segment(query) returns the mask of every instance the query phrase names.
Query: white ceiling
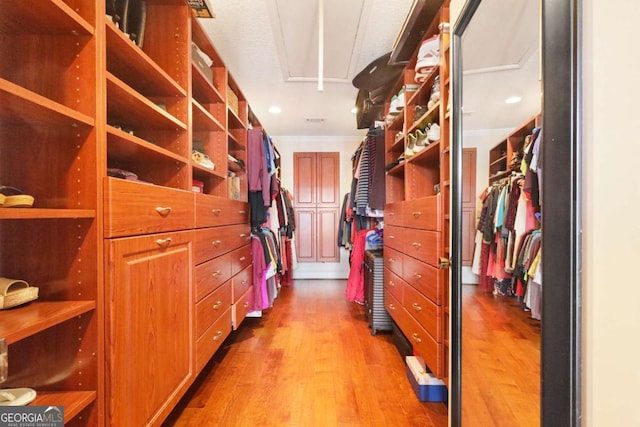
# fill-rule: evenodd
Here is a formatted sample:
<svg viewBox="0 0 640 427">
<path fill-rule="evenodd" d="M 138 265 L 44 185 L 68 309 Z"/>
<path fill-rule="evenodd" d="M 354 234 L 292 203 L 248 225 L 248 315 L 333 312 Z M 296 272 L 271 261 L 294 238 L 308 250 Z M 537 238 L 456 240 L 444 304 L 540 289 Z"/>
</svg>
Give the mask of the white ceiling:
<svg viewBox="0 0 640 427">
<path fill-rule="evenodd" d="M 541 95 L 539 41 L 540 30 L 539 19 L 539 2 L 534 0 L 483 0 L 477 10 L 462 37 L 463 95 L 463 130 L 474 131 L 488 129 L 512 129 L 541 111 Z M 518 95 L 522 98 L 522 102 L 510 105 L 503 102 L 509 97 Z"/>
<path fill-rule="evenodd" d="M 353 77 L 375 59 L 390 51 L 411 6 L 413 0 L 324 0 L 324 91 L 317 91 L 318 61 L 318 0 L 210 0 L 217 18 L 200 20 L 240 88 L 263 125 L 272 136 L 362 136 L 365 131 L 356 129 L 356 117 L 350 111 L 355 103 L 357 90 L 351 83 Z M 513 127 L 540 110 L 540 86 L 538 80 L 538 2 L 531 0 L 483 0 L 465 34 L 463 44 L 465 76 L 463 101 L 465 112 L 463 123 L 465 129 L 487 129 Z M 516 94 L 523 96 L 523 102 L 505 110 L 504 98 Z M 283 112 L 277 116 L 267 112 L 270 105 L 279 105 Z"/>
<path fill-rule="evenodd" d="M 201 19 L 201 22 L 254 111 L 268 132 L 274 136 L 330 135 L 335 136 L 362 136 L 365 131 L 356 129 L 356 117 L 350 112 L 355 104 L 357 90 L 351 83 L 352 78 L 377 57 L 389 52 L 411 6 L 412 0 L 324 0 L 324 48 L 324 92 L 317 91 L 318 25 L 318 0 L 210 0 L 217 19 Z M 282 108 L 282 114 L 272 115 L 266 110 L 274 104 Z M 321 122 L 308 122 L 307 119 L 325 119 Z"/>
</svg>

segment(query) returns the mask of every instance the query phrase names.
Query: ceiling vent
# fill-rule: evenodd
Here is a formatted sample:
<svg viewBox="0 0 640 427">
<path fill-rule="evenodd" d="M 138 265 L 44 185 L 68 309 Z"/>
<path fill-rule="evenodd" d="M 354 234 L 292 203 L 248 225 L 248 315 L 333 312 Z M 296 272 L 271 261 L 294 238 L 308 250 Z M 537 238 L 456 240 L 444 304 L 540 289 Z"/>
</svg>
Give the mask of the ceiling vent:
<svg viewBox="0 0 640 427">
<path fill-rule="evenodd" d="M 322 123 L 326 120 L 323 118 L 306 118 L 305 121 L 307 123 Z"/>
</svg>

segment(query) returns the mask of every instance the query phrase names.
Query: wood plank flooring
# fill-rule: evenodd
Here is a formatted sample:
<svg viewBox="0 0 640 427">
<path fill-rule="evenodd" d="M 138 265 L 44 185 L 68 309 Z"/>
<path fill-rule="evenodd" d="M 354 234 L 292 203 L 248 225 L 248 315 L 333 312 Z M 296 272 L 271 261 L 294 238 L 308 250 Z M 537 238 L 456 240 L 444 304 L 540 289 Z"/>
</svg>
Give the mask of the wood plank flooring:
<svg viewBox="0 0 640 427">
<path fill-rule="evenodd" d="M 540 427 L 540 322 L 531 318 L 529 313 L 523 311 L 519 303 L 513 298 L 476 292 L 477 287 L 473 285 L 463 285 L 462 330 L 462 427 Z"/>
<path fill-rule="evenodd" d="M 284 288 L 274 306 L 260 319 L 247 318 L 238 330 L 231 335 L 203 371 L 185 397 L 166 421 L 164 426 L 325 426 L 447 426 L 447 406 L 442 403 L 420 403 L 406 378 L 404 362 L 392 342 L 391 335 L 382 333 L 372 336 L 368 327 L 363 307 L 344 299 L 346 280 L 296 280 L 293 286 Z"/>
</svg>

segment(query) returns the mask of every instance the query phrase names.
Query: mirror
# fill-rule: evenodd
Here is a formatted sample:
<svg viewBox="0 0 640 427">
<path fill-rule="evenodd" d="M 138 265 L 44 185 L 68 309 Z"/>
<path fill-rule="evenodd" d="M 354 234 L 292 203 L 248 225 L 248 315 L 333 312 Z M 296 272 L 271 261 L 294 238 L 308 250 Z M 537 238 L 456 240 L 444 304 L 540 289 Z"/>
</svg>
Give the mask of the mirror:
<svg viewBox="0 0 640 427">
<path fill-rule="evenodd" d="M 500 425 L 580 425 L 579 274 L 579 191 L 577 128 L 578 107 L 577 26 L 578 6 L 571 0 L 512 1 L 496 0 L 468 0 L 456 22 L 452 38 L 453 51 L 452 84 L 453 113 L 452 180 L 452 241 L 461 243 L 452 247 L 452 314 L 450 408 L 451 426 Z M 530 286 L 526 276 L 519 286 L 505 266 L 514 266 L 513 253 L 524 247 L 515 235 L 509 248 L 509 235 L 491 223 L 494 233 L 482 234 L 477 244 L 474 238 L 478 222 L 478 209 L 471 202 L 482 203 L 477 195 L 505 198 L 505 192 L 486 192 L 504 179 L 503 186 L 513 190 L 516 153 L 537 138 L 536 129 L 544 120 L 544 131 L 540 136 L 539 160 L 544 166 L 544 181 L 540 182 L 540 205 L 544 207 L 544 215 L 538 215 L 536 227 L 544 229 L 541 241 L 551 241 L 538 259 L 542 270 L 536 280 L 545 284 L 544 298 L 527 299 L 527 288 L 541 293 L 542 287 Z M 506 110 L 505 99 L 520 94 L 521 102 Z M 475 260 L 481 263 L 473 270 L 481 275 L 476 279 L 468 273 Z M 531 311 L 523 311 L 523 301 Z"/>
<path fill-rule="evenodd" d="M 462 426 L 516 425 L 522 427 L 540 426 L 540 283 L 525 279 L 525 271 L 530 269 L 532 277 L 541 242 L 540 223 L 533 215 L 539 208 L 537 187 L 527 192 L 521 166 L 527 150 L 533 152 L 534 134 L 537 130 L 541 108 L 539 3 L 531 0 L 482 0 L 461 38 L 462 66 L 462 166 L 463 222 L 462 237 L 463 257 L 461 261 L 462 333 Z"/>
</svg>

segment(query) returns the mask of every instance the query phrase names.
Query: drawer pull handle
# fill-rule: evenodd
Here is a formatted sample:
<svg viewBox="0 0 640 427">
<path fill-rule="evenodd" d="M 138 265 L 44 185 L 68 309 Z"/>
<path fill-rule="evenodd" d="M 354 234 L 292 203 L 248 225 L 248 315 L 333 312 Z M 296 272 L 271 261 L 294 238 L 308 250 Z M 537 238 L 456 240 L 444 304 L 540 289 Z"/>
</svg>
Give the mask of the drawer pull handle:
<svg viewBox="0 0 640 427">
<path fill-rule="evenodd" d="M 422 278 L 422 275 L 420 273 L 416 272 L 415 271 L 414 276 L 415 278 L 420 279 Z"/>
<path fill-rule="evenodd" d="M 396 308 L 393 304 L 389 304 L 389 308 L 392 310 L 395 310 Z"/>
<path fill-rule="evenodd" d="M 247 280 L 242 280 L 241 283 L 243 285 L 245 285 L 247 282 Z"/>
<path fill-rule="evenodd" d="M 156 240 L 156 244 L 162 247 L 165 247 L 171 244 L 172 240 L 171 236 L 167 238 L 163 239 L 158 239 Z"/>
<path fill-rule="evenodd" d="M 220 240 L 216 240 L 212 242 L 212 245 L 216 247 L 218 247 L 222 242 Z"/>
<path fill-rule="evenodd" d="M 395 214 L 395 212 L 389 212 L 388 215 L 390 216 L 394 216 Z"/>
<path fill-rule="evenodd" d="M 243 307 L 246 308 L 249 306 L 249 302 L 244 302 Z"/>
<path fill-rule="evenodd" d="M 414 340 L 418 343 L 420 343 L 422 341 L 417 333 L 413 333 L 412 336 Z"/>
<path fill-rule="evenodd" d="M 389 262 L 396 262 L 396 259 L 392 258 L 389 258 Z"/>
<path fill-rule="evenodd" d="M 389 283 L 389 286 L 394 287 L 397 285 L 391 280 L 387 283 Z"/>
<path fill-rule="evenodd" d="M 221 275 L 221 271 L 219 270 L 218 270 L 214 272 L 213 271 L 212 275 L 215 279 L 216 278 Z"/>
<path fill-rule="evenodd" d="M 395 239 L 395 237 L 396 236 L 392 235 L 387 236 L 391 239 Z"/>
<path fill-rule="evenodd" d="M 222 305 L 222 301 L 219 300 L 211 307 L 215 310 L 219 309 Z"/>
<path fill-rule="evenodd" d="M 417 242 L 413 242 L 412 245 L 414 248 L 418 249 L 422 246 L 421 243 Z"/>
<path fill-rule="evenodd" d="M 242 256 L 242 258 L 241 256 L 239 260 L 241 261 L 245 261 L 246 257 L 244 256 Z"/>
<path fill-rule="evenodd" d="M 241 210 L 240 209 L 239 214 L 243 215 L 246 214 L 246 211 L 244 210 Z"/>
<path fill-rule="evenodd" d="M 172 210 L 172 208 L 170 207 L 163 207 L 159 206 L 154 209 L 162 216 L 167 216 Z"/>
<path fill-rule="evenodd" d="M 419 218 L 422 214 L 422 212 L 418 211 L 413 212 L 412 214 L 415 218 Z"/>
<path fill-rule="evenodd" d="M 241 233 L 240 236 L 242 238 L 246 237 L 248 235 L 245 233 Z"/>
<path fill-rule="evenodd" d="M 416 311 L 421 311 L 422 309 L 422 307 L 416 303 L 413 303 L 412 306 Z"/>
<path fill-rule="evenodd" d="M 212 213 L 217 216 L 218 215 L 221 213 L 221 209 L 212 209 Z"/>
<path fill-rule="evenodd" d="M 214 337 L 213 338 L 214 341 L 216 341 L 220 339 L 222 337 L 223 333 L 222 331 L 218 331 Z"/>
</svg>

